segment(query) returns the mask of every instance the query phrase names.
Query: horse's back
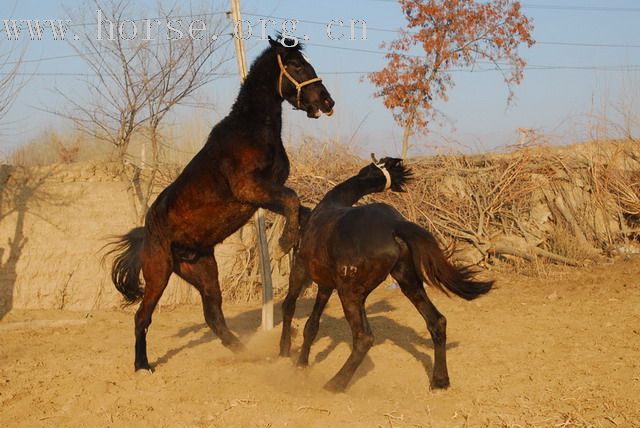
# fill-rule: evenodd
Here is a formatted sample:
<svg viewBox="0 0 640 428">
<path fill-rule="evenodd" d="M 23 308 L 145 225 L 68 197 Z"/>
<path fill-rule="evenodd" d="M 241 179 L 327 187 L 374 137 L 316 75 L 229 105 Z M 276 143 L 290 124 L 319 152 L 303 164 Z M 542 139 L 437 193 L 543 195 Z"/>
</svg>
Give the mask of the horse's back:
<svg viewBox="0 0 640 428">
<path fill-rule="evenodd" d="M 398 221 L 402 221 L 402 216 L 393 208 L 385 204 L 370 204 L 351 208 L 346 211 L 336 223 L 334 232 L 329 246 L 336 257 L 342 257 L 347 254 L 355 253 L 367 257 L 374 257 L 380 254 L 395 250 L 393 235 L 393 225 Z"/>
<path fill-rule="evenodd" d="M 404 220 L 401 214 L 387 204 L 372 204 L 363 206 L 334 209 L 311 219 L 310 231 L 318 231 L 311 234 L 305 233 L 303 239 L 308 241 L 302 243 L 303 257 L 307 260 L 309 269 L 315 282 L 331 282 L 338 285 L 365 282 L 365 286 L 375 288 L 385 277 L 400 257 L 401 249 L 394 238 L 393 227 L 396 222 Z"/>
</svg>

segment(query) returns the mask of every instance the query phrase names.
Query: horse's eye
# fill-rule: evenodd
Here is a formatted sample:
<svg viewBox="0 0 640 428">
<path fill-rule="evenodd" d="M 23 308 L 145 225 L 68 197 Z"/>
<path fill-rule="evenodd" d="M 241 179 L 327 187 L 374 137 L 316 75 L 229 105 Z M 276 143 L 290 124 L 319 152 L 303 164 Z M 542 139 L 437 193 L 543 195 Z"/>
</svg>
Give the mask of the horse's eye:
<svg viewBox="0 0 640 428">
<path fill-rule="evenodd" d="M 302 63 L 298 60 L 297 60 L 293 59 L 295 60 L 290 60 L 288 64 L 286 64 L 294 68 L 298 69 L 302 67 Z"/>
</svg>

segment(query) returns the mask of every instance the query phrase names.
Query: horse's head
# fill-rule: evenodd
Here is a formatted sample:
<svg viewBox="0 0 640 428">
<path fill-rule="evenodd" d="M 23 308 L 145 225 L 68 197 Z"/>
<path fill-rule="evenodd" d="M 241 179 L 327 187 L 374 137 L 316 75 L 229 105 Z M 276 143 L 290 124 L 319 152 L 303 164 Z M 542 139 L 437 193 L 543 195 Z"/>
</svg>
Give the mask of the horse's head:
<svg viewBox="0 0 640 428">
<path fill-rule="evenodd" d="M 364 177 L 381 177 L 385 179 L 386 183 L 384 190 L 390 189 L 397 192 L 405 192 L 404 188 L 407 183 L 412 180 L 413 174 L 410 168 L 404 165 L 403 160 L 398 158 L 385 157 L 377 161 L 372 153 L 373 164 L 372 163 L 361 169 L 358 175 Z"/>
<path fill-rule="evenodd" d="M 334 101 L 309 62 L 302 53 L 301 44 L 291 47 L 287 47 L 293 44 L 292 40 L 284 39 L 276 40 L 269 38 L 270 46 L 275 50 L 279 73 L 277 88 L 281 97 L 297 108 L 306 111 L 308 118 L 319 118 L 322 112 L 330 116 L 333 112 Z"/>
</svg>

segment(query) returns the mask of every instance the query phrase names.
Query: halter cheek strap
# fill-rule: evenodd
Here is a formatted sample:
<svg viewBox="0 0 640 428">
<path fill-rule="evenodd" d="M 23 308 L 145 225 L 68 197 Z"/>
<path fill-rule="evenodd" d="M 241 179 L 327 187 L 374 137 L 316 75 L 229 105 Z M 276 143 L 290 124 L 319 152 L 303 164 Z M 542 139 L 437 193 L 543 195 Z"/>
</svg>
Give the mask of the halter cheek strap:
<svg viewBox="0 0 640 428">
<path fill-rule="evenodd" d="M 375 164 L 375 165 L 378 169 L 379 168 L 385 177 L 386 181 L 384 191 L 390 189 L 391 185 L 391 178 L 390 174 L 383 163 Z"/>
<path fill-rule="evenodd" d="M 282 61 L 280 54 L 278 54 L 277 59 L 280 70 L 278 85 L 278 90 L 279 94 L 283 99 L 282 88 L 282 81 L 284 76 L 293 84 L 296 89 L 297 93 L 296 98 L 296 106 L 299 110 L 300 108 L 301 90 L 303 87 L 313 83 L 320 82 L 323 80 L 318 77 L 313 78 L 300 83 L 295 80 L 288 72 Z"/>
</svg>

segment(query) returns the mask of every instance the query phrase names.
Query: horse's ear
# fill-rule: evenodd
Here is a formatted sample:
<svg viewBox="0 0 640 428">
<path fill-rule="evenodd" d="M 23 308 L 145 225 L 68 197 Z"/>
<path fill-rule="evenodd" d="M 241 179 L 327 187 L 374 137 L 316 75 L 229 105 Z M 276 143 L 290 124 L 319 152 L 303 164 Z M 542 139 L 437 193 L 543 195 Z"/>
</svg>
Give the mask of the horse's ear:
<svg viewBox="0 0 640 428">
<path fill-rule="evenodd" d="M 271 47 L 276 49 L 280 46 L 281 48 L 281 45 L 278 39 L 274 39 L 270 36 L 268 36 L 269 43 Z"/>
<path fill-rule="evenodd" d="M 282 33 L 278 32 L 277 32 L 274 37 L 268 36 L 269 43 L 272 48 L 277 52 L 283 55 L 287 53 L 287 47 L 283 45 L 283 38 Z"/>
<path fill-rule="evenodd" d="M 289 51 L 286 47 L 282 45 L 282 42 L 281 35 L 278 33 L 275 38 L 268 36 L 270 46 L 276 53 L 282 56 L 283 60 L 288 56 Z"/>
</svg>

